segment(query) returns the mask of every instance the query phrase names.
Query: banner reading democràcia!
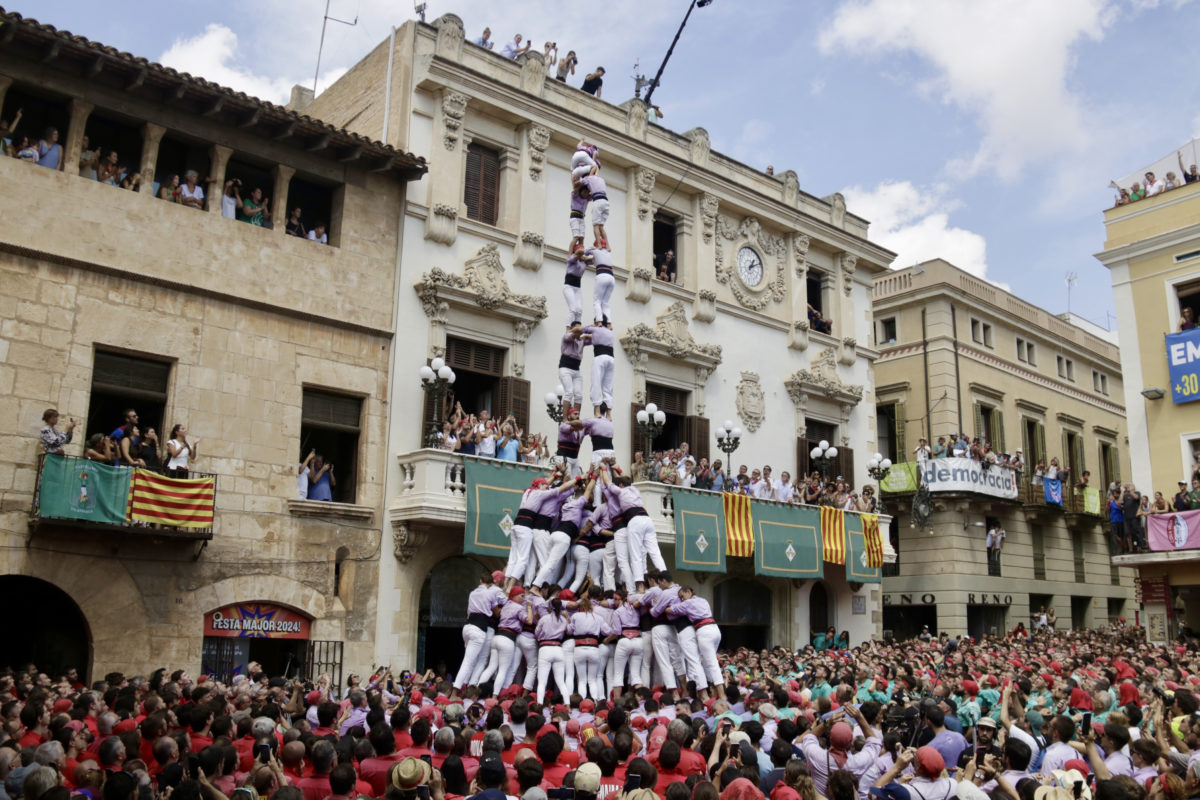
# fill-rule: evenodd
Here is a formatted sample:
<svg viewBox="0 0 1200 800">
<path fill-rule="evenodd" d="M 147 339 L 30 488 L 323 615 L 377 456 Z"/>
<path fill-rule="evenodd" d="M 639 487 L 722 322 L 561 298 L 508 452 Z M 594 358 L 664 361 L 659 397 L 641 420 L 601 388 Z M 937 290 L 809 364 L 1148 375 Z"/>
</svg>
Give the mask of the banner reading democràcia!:
<svg viewBox="0 0 1200 800">
<path fill-rule="evenodd" d="M 510 532 L 517 516 L 523 494 L 535 479 L 545 474 L 542 469 L 505 461 L 464 457 L 467 504 L 464 537 L 464 553 L 508 558 Z"/>
<path fill-rule="evenodd" d="M 1150 514 L 1146 516 L 1149 546 L 1152 551 L 1181 550 L 1200 549 L 1200 509 L 1174 512 Z"/>
<path fill-rule="evenodd" d="M 756 574 L 765 576 L 804 579 L 820 579 L 824 577 L 822 552 L 821 521 L 818 507 L 764 502 L 753 502 L 753 522 L 755 541 L 754 561 Z"/>
<path fill-rule="evenodd" d="M 125 524 L 130 485 L 131 472 L 129 468 L 111 466 L 90 460 L 58 455 L 47 455 L 44 460 L 41 474 L 39 516 L 45 518 L 74 519 L 121 525 Z"/>
<path fill-rule="evenodd" d="M 675 569 L 702 572 L 726 572 L 726 525 L 722 494 L 708 491 L 696 491 L 672 487 L 671 491 L 676 536 Z"/>
<path fill-rule="evenodd" d="M 1178 404 L 1200 400 L 1200 328 L 1169 334 L 1165 335 L 1172 399 L 1173 403 Z"/>
<path fill-rule="evenodd" d="M 1015 500 L 1018 495 L 1017 474 L 1014 470 L 994 464 L 985 470 L 980 462 L 967 458 L 940 458 L 926 460 L 920 470 L 920 480 L 932 493 L 943 492 L 968 492 Z"/>
</svg>

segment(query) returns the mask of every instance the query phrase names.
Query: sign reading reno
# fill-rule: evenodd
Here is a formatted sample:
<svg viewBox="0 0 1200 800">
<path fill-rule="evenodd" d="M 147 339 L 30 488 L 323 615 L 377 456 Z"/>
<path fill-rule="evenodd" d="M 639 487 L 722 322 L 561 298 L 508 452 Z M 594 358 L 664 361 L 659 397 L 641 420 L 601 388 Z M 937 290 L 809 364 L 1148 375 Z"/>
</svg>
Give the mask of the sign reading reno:
<svg viewBox="0 0 1200 800">
<path fill-rule="evenodd" d="M 940 458 L 923 461 L 920 471 L 920 481 L 932 492 L 969 492 L 1014 500 L 1018 496 L 1016 471 L 995 464 L 984 470 L 981 463 L 967 458 Z"/>
</svg>

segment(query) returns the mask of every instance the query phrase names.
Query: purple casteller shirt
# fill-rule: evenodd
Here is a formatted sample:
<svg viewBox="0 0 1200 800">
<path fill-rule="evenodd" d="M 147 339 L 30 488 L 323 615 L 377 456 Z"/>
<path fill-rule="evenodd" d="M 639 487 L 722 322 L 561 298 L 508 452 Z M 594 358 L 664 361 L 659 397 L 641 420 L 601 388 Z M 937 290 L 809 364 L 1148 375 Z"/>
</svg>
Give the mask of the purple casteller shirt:
<svg viewBox="0 0 1200 800">
<path fill-rule="evenodd" d="M 560 525 L 563 523 L 572 523 L 578 528 L 582 528 L 584 518 L 588 512 L 586 507 L 588 498 L 584 495 L 577 497 L 573 497 L 565 502 L 562 507 L 560 514 Z"/>
<path fill-rule="evenodd" d="M 561 615 L 545 614 L 538 620 L 535 631 L 535 637 L 538 642 L 553 640 L 557 640 L 561 641 L 567 630 L 567 621 L 563 619 Z"/>
<path fill-rule="evenodd" d="M 568 280 L 565 282 L 575 286 L 580 286 L 582 276 L 586 272 L 587 262 L 572 255 L 568 259 L 566 263 L 566 275 L 575 277 L 575 281 Z M 588 251 L 589 255 L 593 251 Z"/>
<path fill-rule="evenodd" d="M 582 337 L 575 337 L 571 332 L 567 332 L 563 337 L 560 346 L 561 355 L 576 359 L 581 359 L 583 354 L 583 350 L 587 343 Z"/>
<path fill-rule="evenodd" d="M 678 600 L 671 604 L 669 611 L 676 617 L 685 616 L 693 623 L 706 619 L 712 619 L 712 613 L 710 604 L 702 598 L 695 596 L 687 600 Z"/>
<path fill-rule="evenodd" d="M 586 254 L 592 257 L 594 266 L 597 274 L 606 273 L 611 274 L 613 265 L 612 256 L 611 252 L 602 248 L 591 248 L 586 250 Z"/>
<path fill-rule="evenodd" d="M 591 335 L 591 339 L 590 343 L 594 348 L 598 346 L 606 347 L 611 349 L 615 342 L 613 331 L 604 326 L 596 326 L 584 326 L 583 332 Z"/>
<path fill-rule="evenodd" d="M 678 592 L 679 588 L 678 584 L 673 584 L 666 589 L 663 589 L 655 602 L 651 612 L 653 616 L 661 618 L 665 615 L 668 618 L 676 618 L 680 614 L 673 614 L 669 613 L 670 606 L 678 602 Z"/>
<path fill-rule="evenodd" d="M 505 601 L 504 591 L 495 585 L 480 585 L 469 593 L 467 610 L 469 614 L 482 614 L 490 617 L 494 609 Z"/>
<path fill-rule="evenodd" d="M 637 609 L 633 608 L 629 603 L 622 603 L 613 613 L 613 624 L 619 634 L 621 629 L 634 629 L 639 628 L 640 622 L 640 615 Z M 639 595 L 631 595 L 630 600 L 631 602 L 639 598 Z"/>
<path fill-rule="evenodd" d="M 518 601 L 510 600 L 505 603 L 501 610 L 498 626 L 501 629 L 507 630 L 513 633 L 520 633 L 524 620 L 525 611 L 523 599 Z"/>
<path fill-rule="evenodd" d="M 598 175 L 588 175 L 580 179 L 580 183 L 588 188 L 592 199 L 596 199 L 598 194 L 606 198 L 606 184 L 603 178 Z"/>
</svg>

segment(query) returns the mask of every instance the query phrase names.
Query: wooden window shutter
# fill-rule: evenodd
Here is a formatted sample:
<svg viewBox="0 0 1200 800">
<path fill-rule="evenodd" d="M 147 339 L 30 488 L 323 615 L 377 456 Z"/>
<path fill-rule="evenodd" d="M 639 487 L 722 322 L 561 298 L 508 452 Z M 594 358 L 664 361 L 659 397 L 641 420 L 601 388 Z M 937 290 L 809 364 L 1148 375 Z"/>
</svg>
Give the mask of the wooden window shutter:
<svg viewBox="0 0 1200 800">
<path fill-rule="evenodd" d="M 1072 459 L 1071 455 L 1072 451 L 1067 430 L 1063 430 L 1061 434 L 1061 449 L 1059 453 L 1059 470 L 1072 468 Z M 1072 479 L 1078 476 L 1072 475 Z"/>
<path fill-rule="evenodd" d="M 1005 452 L 1005 435 L 1002 411 L 998 408 L 992 409 L 992 449 L 994 452 L 1001 453 Z"/>
<path fill-rule="evenodd" d="M 635 460 L 634 456 L 636 452 L 641 451 L 647 464 L 653 461 L 650 449 L 650 442 L 636 422 L 636 414 L 645 408 L 644 404 L 632 403 L 629 419 L 631 426 L 630 438 L 631 448 L 628 461 L 625 463 L 632 465 Z"/>
<path fill-rule="evenodd" d="M 1108 463 L 1109 482 L 1120 482 L 1120 473 L 1119 469 L 1120 465 L 1117 448 L 1115 444 L 1109 447 L 1108 452 Z"/>
<path fill-rule="evenodd" d="M 471 219 L 479 219 L 480 207 L 480 197 L 482 177 L 481 149 L 472 143 L 467 149 L 464 188 L 464 202 L 467 208 L 467 216 Z"/>
<path fill-rule="evenodd" d="M 685 420 L 686 440 L 689 444 L 691 453 L 695 458 L 698 465 L 700 458 L 709 458 L 709 419 L 699 416 L 688 416 Z"/>
<path fill-rule="evenodd" d="M 1037 461 L 1047 459 L 1045 435 L 1045 429 L 1043 424 L 1039 422 L 1034 424 L 1036 425 L 1036 434 L 1035 451 L 1030 462 L 1031 467 L 1036 467 Z"/>
<path fill-rule="evenodd" d="M 894 433 L 893 440 L 895 444 L 895 454 L 894 462 L 900 463 L 908 460 L 908 450 L 906 444 L 906 417 L 905 404 L 902 402 L 898 402 L 893 405 L 894 419 Z"/>
<path fill-rule="evenodd" d="M 466 171 L 464 187 L 464 201 L 467 207 L 467 217 L 493 226 L 497 220 L 499 196 L 500 173 L 499 154 L 494 150 L 472 143 L 467 148 Z"/>
<path fill-rule="evenodd" d="M 846 482 L 854 483 L 855 479 L 854 472 L 854 463 L 853 450 L 849 447 L 838 446 L 838 457 L 835 463 L 836 474 L 830 477 L 836 478 L 836 475 L 841 475 Z"/>
<path fill-rule="evenodd" d="M 515 419 L 518 426 L 525 431 L 529 431 L 530 391 L 530 382 L 520 378 L 508 376 L 500 379 L 498 386 L 498 407 L 497 418 L 504 419 L 510 412 Z"/>
<path fill-rule="evenodd" d="M 977 402 L 973 404 L 974 418 L 974 429 L 970 436 L 972 440 L 976 437 L 982 438 L 986 436 L 983 422 L 982 405 Z"/>
<path fill-rule="evenodd" d="M 1075 460 L 1077 473 L 1071 477 L 1077 482 L 1081 477 L 1083 472 L 1087 469 L 1085 458 L 1085 448 L 1082 435 L 1077 435 L 1074 442 Z"/>
<path fill-rule="evenodd" d="M 808 439 L 804 437 L 797 437 L 796 444 L 796 458 L 795 473 L 796 477 L 804 478 L 811 472 L 810 457 L 810 453 L 812 446 Z"/>
</svg>

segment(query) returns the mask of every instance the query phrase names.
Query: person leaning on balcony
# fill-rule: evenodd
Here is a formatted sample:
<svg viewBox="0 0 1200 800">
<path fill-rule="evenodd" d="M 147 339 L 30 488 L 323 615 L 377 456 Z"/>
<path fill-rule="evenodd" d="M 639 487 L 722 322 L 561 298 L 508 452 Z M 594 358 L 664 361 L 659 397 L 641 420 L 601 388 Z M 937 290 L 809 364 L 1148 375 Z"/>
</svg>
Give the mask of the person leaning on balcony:
<svg viewBox="0 0 1200 800">
<path fill-rule="evenodd" d="M 161 465 L 161 459 L 159 451 L 160 444 L 156 431 L 153 427 L 147 427 L 137 443 L 135 452 L 147 468 L 155 470 L 159 469 Z"/>
<path fill-rule="evenodd" d="M 43 138 L 38 142 L 39 165 L 57 170 L 61 166 L 62 156 L 62 148 L 59 142 L 59 131 L 53 127 L 48 127 L 45 132 Z"/>
<path fill-rule="evenodd" d="M 1164 513 L 1171 511 L 1170 506 L 1165 499 L 1162 492 L 1156 491 L 1154 495 L 1154 501 L 1146 512 L 1147 514 Z"/>
<path fill-rule="evenodd" d="M 322 455 L 318 454 L 313 459 L 312 464 L 313 476 L 310 481 L 308 491 L 308 500 L 332 502 L 332 488 L 336 486 L 336 480 L 334 476 L 334 464 L 326 463 Z"/>
<path fill-rule="evenodd" d="M 1194 310 L 1190 307 L 1184 307 L 1181 311 L 1181 316 L 1178 328 L 1179 332 L 1196 329 L 1197 325 Z"/>
<path fill-rule="evenodd" d="M 187 430 L 185 426 L 178 424 L 173 427 L 170 438 L 167 443 L 168 458 L 167 469 L 172 472 L 182 474 L 185 478 L 189 468 L 189 460 L 198 457 L 198 446 L 200 439 L 194 439 L 190 443 L 187 439 Z"/>
<path fill-rule="evenodd" d="M 73 430 L 76 424 L 73 418 L 69 419 L 61 432 L 56 427 L 60 416 L 56 409 L 47 409 L 43 414 L 42 420 L 45 424 L 40 433 L 40 438 L 44 453 L 64 455 L 64 445 L 71 442 L 73 435 Z"/>
<path fill-rule="evenodd" d="M 86 459 L 108 464 L 112 464 L 115 459 L 115 449 L 111 438 L 101 433 L 94 433 L 87 441 L 85 451 L 85 457 Z"/>
<path fill-rule="evenodd" d="M 1200 478 L 1193 478 L 1192 483 L 1192 489 L 1188 494 L 1189 505 L 1190 509 L 1195 510 L 1200 509 Z"/>
<path fill-rule="evenodd" d="M 1129 552 L 1130 548 L 1125 529 L 1121 490 L 1117 488 L 1111 492 L 1108 502 L 1110 548 L 1112 552 L 1124 554 Z"/>
<path fill-rule="evenodd" d="M 934 459 L 943 458 L 948 455 L 946 441 L 945 437 L 938 437 L 937 442 L 932 449 L 932 455 Z"/>
<path fill-rule="evenodd" d="M 238 209 L 241 220 L 257 227 L 264 227 L 266 222 L 272 217 L 269 208 L 269 198 L 264 198 L 260 187 L 254 187 Z"/>
<path fill-rule="evenodd" d="M 119 439 L 120 458 L 121 464 L 125 466 L 133 466 L 146 467 L 145 462 L 137 455 L 142 441 L 139 426 L 135 423 L 129 426 L 126 434 Z"/>
<path fill-rule="evenodd" d="M 180 187 L 178 202 L 187 207 L 203 211 L 205 197 L 204 190 L 198 184 L 198 173 L 194 170 L 187 170 L 184 176 L 184 185 Z"/>
</svg>

